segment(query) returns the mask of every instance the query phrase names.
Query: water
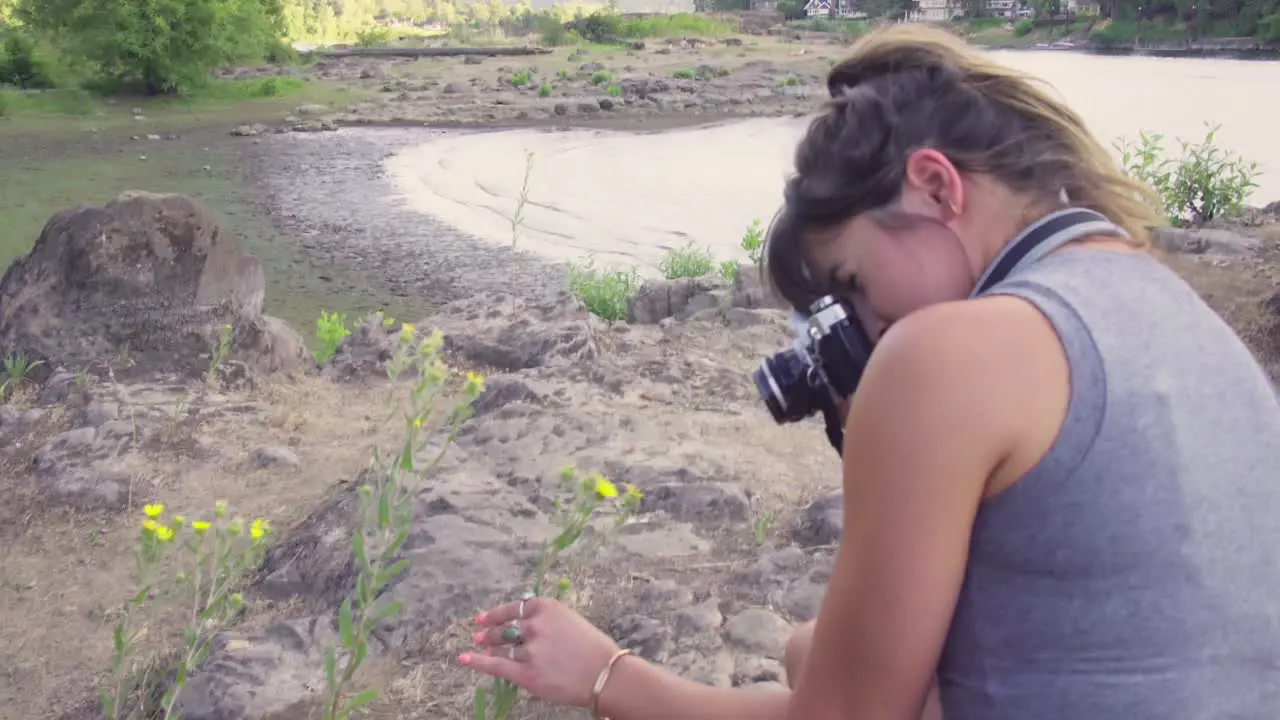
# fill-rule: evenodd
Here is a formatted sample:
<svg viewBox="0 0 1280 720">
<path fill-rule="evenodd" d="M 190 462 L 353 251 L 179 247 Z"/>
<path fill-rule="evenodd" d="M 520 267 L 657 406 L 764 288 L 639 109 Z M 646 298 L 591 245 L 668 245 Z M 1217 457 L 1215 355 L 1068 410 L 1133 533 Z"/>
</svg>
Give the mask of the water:
<svg viewBox="0 0 1280 720">
<path fill-rule="evenodd" d="M 524 173 L 525 150 L 536 154 L 517 246 L 552 259 L 579 261 L 591 256 L 601 265 L 636 266 L 651 274 L 666 250 L 690 242 L 710 247 L 719 258 L 738 257 L 741 232 L 754 217 L 767 222 L 779 205 L 782 180 L 790 169 L 793 149 L 805 126 L 803 118 L 751 120 L 661 133 L 523 130 L 495 133 L 445 135 L 389 159 L 388 172 L 407 207 L 435 217 L 467 233 L 494 243 L 512 245 L 512 218 Z M 1139 129 L 1165 133 L 1167 150 L 1179 148 L 1173 138 L 1200 141 L 1207 121 L 1221 125 L 1218 144 L 1259 162 L 1265 172 L 1250 202 L 1258 204 L 1280 199 L 1280 148 L 1273 119 L 1280 108 L 1280 62 L 1099 56 L 1064 52 L 995 52 L 1000 61 L 1047 80 L 1108 146 L 1121 135 L 1136 138 Z"/>
</svg>

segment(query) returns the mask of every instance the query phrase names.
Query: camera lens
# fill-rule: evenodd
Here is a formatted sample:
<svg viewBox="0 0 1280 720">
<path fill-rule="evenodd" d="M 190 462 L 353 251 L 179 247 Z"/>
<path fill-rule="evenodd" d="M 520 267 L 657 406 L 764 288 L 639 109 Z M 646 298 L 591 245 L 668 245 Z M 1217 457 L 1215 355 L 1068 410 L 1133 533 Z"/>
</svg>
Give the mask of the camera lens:
<svg viewBox="0 0 1280 720">
<path fill-rule="evenodd" d="M 757 391 L 776 422 L 780 424 L 796 422 L 805 419 L 815 412 L 810 384 L 808 380 L 809 364 L 794 348 L 765 359 L 752 375 Z"/>
</svg>

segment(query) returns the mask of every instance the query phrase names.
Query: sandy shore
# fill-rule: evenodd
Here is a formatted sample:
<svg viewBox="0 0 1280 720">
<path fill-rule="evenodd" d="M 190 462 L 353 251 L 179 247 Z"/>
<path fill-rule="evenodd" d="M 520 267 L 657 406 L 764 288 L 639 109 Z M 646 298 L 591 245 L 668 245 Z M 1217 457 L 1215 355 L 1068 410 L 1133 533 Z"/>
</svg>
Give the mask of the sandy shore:
<svg viewBox="0 0 1280 720">
<path fill-rule="evenodd" d="M 527 151 L 534 153 L 528 195 L 516 246 L 554 260 L 579 261 L 589 256 L 606 265 L 635 266 L 652 273 L 667 251 L 690 243 L 709 248 L 720 259 L 738 258 L 743 230 L 754 218 L 767 223 L 781 201 L 780 191 L 795 144 L 806 123 L 798 118 L 758 119 L 671 131 L 660 134 L 580 130 L 565 131 L 525 130 L 437 136 L 386 161 L 388 177 L 408 208 L 431 216 L 480 239 L 511 246 L 512 218 L 518 207 Z"/>
</svg>

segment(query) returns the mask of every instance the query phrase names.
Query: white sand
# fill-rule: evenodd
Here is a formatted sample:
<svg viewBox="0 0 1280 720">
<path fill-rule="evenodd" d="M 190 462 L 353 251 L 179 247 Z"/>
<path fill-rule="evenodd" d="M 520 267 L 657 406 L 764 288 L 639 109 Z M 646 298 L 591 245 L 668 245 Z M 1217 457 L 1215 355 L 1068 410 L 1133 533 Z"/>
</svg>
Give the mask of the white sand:
<svg viewBox="0 0 1280 720">
<path fill-rule="evenodd" d="M 746 258 L 738 244 L 747 225 L 757 217 L 766 225 L 780 205 L 782 183 L 791 165 L 793 150 L 806 124 L 800 119 L 755 120 L 651 134 L 586 130 L 564 131 L 525 130 L 444 136 L 387 160 L 388 171 L 406 204 L 483 240 L 511 245 L 511 222 L 523 177 L 526 148 L 535 152 L 523 227 L 517 247 L 557 260 L 579 261 L 593 255 L 599 265 L 654 269 L 668 250 L 689 243 L 711 248 L 718 259 Z"/>
</svg>

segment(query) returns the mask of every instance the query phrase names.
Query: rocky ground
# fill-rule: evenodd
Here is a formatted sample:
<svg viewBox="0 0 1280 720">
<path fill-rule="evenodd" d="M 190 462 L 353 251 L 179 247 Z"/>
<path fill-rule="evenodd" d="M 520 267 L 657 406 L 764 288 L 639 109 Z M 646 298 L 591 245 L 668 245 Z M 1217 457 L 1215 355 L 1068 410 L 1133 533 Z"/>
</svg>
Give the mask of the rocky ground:
<svg viewBox="0 0 1280 720">
<path fill-rule="evenodd" d="M 639 515 L 574 578 L 578 603 L 622 644 L 703 682 L 740 686 L 782 682 L 780 652 L 792 625 L 814 616 L 840 527 L 838 465 L 817 424 L 777 428 L 757 401 L 748 375 L 760 357 L 787 343 L 786 314 L 767 303 L 749 269 L 731 287 L 714 281 L 650 286 L 633 301 L 631 323 L 604 324 L 563 293 L 559 271 L 524 257 L 440 233 L 439 245 L 423 251 L 434 226 L 405 212 L 360 216 L 364 194 L 377 186 L 378 157 L 361 160 L 358 140 L 311 151 L 299 137 L 259 158 L 257 171 L 283 229 L 317 260 L 384 277 L 400 292 L 424 294 L 434 311 L 417 325 L 443 329 L 452 363 L 487 374 L 486 389 L 447 460 L 423 483 L 405 556 L 411 567 L 386 593 L 405 602 L 405 612 L 380 628 L 366 681 L 386 688 L 375 717 L 468 718 L 474 679 L 451 662 L 468 641 L 467 623 L 478 608 L 520 594 L 538 546 L 552 532 L 549 503 L 559 469 L 569 463 L 635 485 L 646 494 Z M 309 361 L 295 332 L 261 312 L 265 280 L 257 263 L 197 205 L 181 197 L 136 195 L 104 208 L 72 211 L 51 224 L 35 249 L 0 280 L 0 355 L 18 348 L 50 359 L 0 405 L 0 532 L 6 552 L 0 556 L 0 717 L 93 718 L 93 689 L 110 657 L 110 627 L 120 602 L 130 593 L 139 508 L 153 501 L 194 517 L 222 498 L 240 515 L 267 517 L 279 529 L 262 571 L 246 592 L 248 609 L 241 625 L 219 637 L 214 655 L 183 694 L 184 718 L 308 718 L 323 687 L 322 654 L 334 640 L 334 610 L 353 585 L 349 551 L 356 485 L 374 447 L 397 438 L 382 422 L 381 358 L 395 330 L 373 324 L 356 333 L 323 370 Z M 1276 378 L 1280 370 L 1277 289 L 1280 229 L 1274 208 L 1221 227 L 1162 235 L 1167 258 L 1246 338 Z M 229 356 L 207 381 L 208 356 L 225 324 L 234 327 Z M 168 639 L 178 620 L 172 609 L 159 613 L 148 634 Z M 553 713 L 530 703 L 517 717 L 551 717 Z"/>
<path fill-rule="evenodd" d="M 439 126 L 534 124 L 656 127 L 721 118 L 783 115 L 808 112 L 825 94 L 824 73 L 847 46 L 845 40 L 827 33 L 781 37 L 751 36 L 714 40 L 696 38 L 646 41 L 644 49 L 556 48 L 550 54 L 518 57 L 454 57 L 419 59 L 372 57 L 353 57 L 322 60 L 304 74 L 375 92 L 374 99 L 343 106 L 303 106 L 276 126 L 266 124 L 237 127 L 236 134 L 255 135 L 274 130 L 321 131 L 354 124 L 434 125 Z"/>
</svg>

